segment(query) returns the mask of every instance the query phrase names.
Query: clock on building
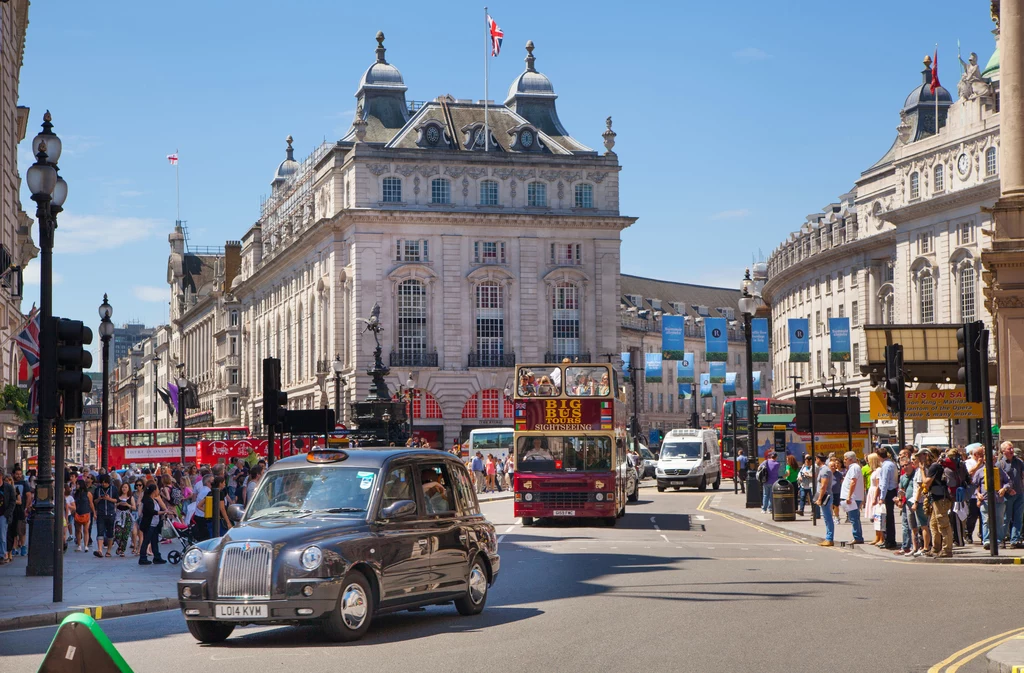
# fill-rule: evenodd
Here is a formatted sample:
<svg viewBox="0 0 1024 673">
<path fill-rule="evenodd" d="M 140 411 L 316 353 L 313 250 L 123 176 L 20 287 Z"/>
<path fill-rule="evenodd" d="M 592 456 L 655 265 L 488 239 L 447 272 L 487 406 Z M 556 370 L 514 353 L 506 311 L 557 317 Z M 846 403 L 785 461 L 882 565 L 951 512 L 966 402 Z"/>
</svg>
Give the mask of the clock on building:
<svg viewBox="0 0 1024 673">
<path fill-rule="evenodd" d="M 520 143 L 523 148 L 529 148 L 532 146 L 534 139 L 533 133 L 529 130 L 523 130 L 520 134 Z"/>
<path fill-rule="evenodd" d="M 961 153 L 957 160 L 957 169 L 961 176 L 967 176 L 970 170 L 970 160 L 969 156 L 965 153 Z"/>
<path fill-rule="evenodd" d="M 440 132 L 437 126 L 432 125 L 427 127 L 425 134 L 426 142 L 431 145 L 435 145 L 439 142 L 440 136 Z"/>
</svg>

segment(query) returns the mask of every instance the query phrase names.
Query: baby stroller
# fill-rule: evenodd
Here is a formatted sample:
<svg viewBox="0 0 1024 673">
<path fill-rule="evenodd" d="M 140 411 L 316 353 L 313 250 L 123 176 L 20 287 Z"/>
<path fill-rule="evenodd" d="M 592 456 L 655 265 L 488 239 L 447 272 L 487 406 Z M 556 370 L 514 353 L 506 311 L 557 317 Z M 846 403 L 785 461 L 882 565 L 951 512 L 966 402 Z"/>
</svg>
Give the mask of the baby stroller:
<svg viewBox="0 0 1024 673">
<path fill-rule="evenodd" d="M 172 564 L 176 565 L 182 560 L 183 554 L 187 549 L 198 541 L 196 537 L 196 523 L 193 518 L 194 509 L 190 509 L 187 514 L 184 522 L 173 519 L 169 520 L 169 525 L 165 524 L 164 529 L 161 533 L 170 533 L 170 535 L 161 535 L 168 539 L 177 538 L 181 546 L 181 551 L 175 550 L 170 551 L 167 555 L 167 560 Z"/>
</svg>

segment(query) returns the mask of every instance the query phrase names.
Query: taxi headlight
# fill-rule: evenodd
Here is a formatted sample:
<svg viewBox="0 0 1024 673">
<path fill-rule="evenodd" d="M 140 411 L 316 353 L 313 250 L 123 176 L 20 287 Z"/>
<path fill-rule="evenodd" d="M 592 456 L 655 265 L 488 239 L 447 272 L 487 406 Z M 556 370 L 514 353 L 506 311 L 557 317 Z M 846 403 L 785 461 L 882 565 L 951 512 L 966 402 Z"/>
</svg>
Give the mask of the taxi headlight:
<svg viewBox="0 0 1024 673">
<path fill-rule="evenodd" d="M 527 502 L 529 502 L 533 500 L 533 494 L 531 493 L 526 493 L 524 497 Z"/>
<path fill-rule="evenodd" d="M 308 572 L 316 569 L 322 564 L 323 556 L 321 549 L 317 546 L 314 545 L 306 548 L 302 553 L 301 558 L 301 564 Z"/>
<path fill-rule="evenodd" d="M 186 572 L 194 572 L 201 567 L 203 560 L 203 555 L 202 551 L 196 548 L 190 548 L 185 554 L 182 561 L 182 569 Z"/>
</svg>

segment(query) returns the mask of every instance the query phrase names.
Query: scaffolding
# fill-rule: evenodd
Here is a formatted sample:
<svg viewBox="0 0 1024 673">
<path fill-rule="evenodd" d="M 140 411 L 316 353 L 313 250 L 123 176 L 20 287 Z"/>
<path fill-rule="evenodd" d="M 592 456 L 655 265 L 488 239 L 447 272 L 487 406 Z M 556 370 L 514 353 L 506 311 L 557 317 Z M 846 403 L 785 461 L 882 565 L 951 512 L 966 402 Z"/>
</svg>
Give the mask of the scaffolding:
<svg viewBox="0 0 1024 673">
<path fill-rule="evenodd" d="M 310 202 L 314 177 L 314 167 L 334 146 L 334 142 L 324 141 L 300 162 L 299 169 L 292 175 L 270 196 L 263 199 L 260 206 L 261 210 L 260 221 L 263 227 L 264 235 L 276 231 L 281 223 L 292 217 L 297 211 Z"/>
</svg>

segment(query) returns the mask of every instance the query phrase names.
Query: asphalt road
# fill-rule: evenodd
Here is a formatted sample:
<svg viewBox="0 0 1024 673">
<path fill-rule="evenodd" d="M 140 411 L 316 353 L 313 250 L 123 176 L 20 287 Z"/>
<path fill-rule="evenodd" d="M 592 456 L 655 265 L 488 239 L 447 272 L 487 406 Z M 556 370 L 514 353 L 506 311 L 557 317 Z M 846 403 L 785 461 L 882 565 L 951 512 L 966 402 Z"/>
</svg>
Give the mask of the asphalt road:
<svg viewBox="0 0 1024 673">
<path fill-rule="evenodd" d="M 363 641 L 346 645 L 327 643 L 313 628 L 255 627 L 239 629 L 221 646 L 198 646 L 187 632 L 181 614 L 173 611 L 100 622 L 135 672 L 258 673 L 286 670 L 575 671 L 701 671 L 759 670 L 810 673 L 853 671 L 924 671 L 971 644 L 1024 625 L 1018 608 L 1023 567 L 895 563 L 858 552 L 801 545 L 697 508 L 705 496 L 691 492 L 656 493 L 647 488 L 616 528 L 563 525 L 525 529 L 514 520 L 508 500 L 483 505 L 501 537 L 502 570 L 482 616 L 463 618 L 450 606 L 380 618 Z M 0 634 L 0 669 L 5 673 L 35 673 L 55 630 L 51 627 Z M 985 671 L 983 653 L 958 669 L 962 673 Z"/>
</svg>

